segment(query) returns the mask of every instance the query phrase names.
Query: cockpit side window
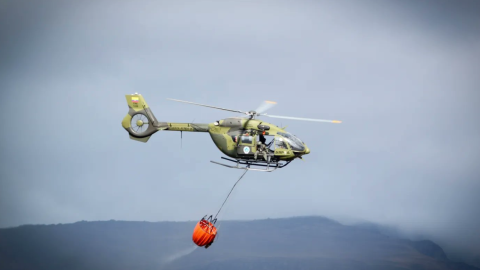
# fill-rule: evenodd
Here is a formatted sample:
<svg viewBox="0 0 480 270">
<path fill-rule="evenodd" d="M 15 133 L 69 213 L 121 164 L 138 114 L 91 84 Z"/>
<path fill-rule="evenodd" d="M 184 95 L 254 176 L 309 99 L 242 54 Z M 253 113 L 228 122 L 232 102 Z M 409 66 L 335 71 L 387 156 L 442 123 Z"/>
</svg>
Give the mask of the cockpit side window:
<svg viewBox="0 0 480 270">
<path fill-rule="evenodd" d="M 288 149 L 287 145 L 285 143 L 282 138 L 276 137 L 275 140 L 275 149 Z"/>
<path fill-rule="evenodd" d="M 292 150 L 297 151 L 304 151 L 305 149 L 304 145 L 300 139 L 289 133 L 277 132 L 277 134 L 284 137 L 283 139 L 291 146 Z"/>
</svg>

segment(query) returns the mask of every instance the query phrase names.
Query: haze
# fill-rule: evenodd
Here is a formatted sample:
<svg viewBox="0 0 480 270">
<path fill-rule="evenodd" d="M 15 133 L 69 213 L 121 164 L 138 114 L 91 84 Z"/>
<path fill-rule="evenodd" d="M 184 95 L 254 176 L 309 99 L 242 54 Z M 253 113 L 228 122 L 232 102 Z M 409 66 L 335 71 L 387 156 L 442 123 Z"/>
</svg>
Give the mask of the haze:
<svg viewBox="0 0 480 270">
<path fill-rule="evenodd" d="M 221 219 L 250 219 L 314 215 L 326 216 L 347 223 L 367 221 L 394 226 L 412 236 L 425 236 L 444 245 L 449 255 L 474 256 L 479 249 L 480 161 L 480 6 L 478 1 L 355 1 L 351 0 L 291 1 L 9 1 L 0 2 L 0 85 L 3 106 L 2 117 L 0 179 L 0 227 L 34 224 L 68 223 L 83 220 L 119 220 L 174 221 L 197 220 L 207 214 L 214 214 L 241 172 L 209 163 L 222 157 L 207 133 L 183 133 L 183 143 L 178 132 L 158 132 L 145 144 L 130 140 L 120 124 L 128 109 L 123 95 L 136 92 L 142 93 L 159 121 L 206 123 L 236 115 L 221 111 L 172 102 L 164 98 L 174 98 L 240 110 L 253 110 L 265 99 L 279 102 L 270 112 L 277 115 L 344 120 L 340 125 L 272 119 L 264 120 L 282 126 L 305 141 L 311 151 L 309 155 L 274 173 L 248 172 L 236 190 Z"/>
</svg>

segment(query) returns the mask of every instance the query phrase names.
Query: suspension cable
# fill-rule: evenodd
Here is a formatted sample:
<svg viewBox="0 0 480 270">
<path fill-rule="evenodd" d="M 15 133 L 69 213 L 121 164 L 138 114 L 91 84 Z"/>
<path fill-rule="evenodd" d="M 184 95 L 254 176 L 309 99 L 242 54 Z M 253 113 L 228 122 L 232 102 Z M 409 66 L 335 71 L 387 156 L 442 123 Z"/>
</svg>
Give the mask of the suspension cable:
<svg viewBox="0 0 480 270">
<path fill-rule="evenodd" d="M 233 186 L 223 203 L 222 205 L 215 216 L 216 217 L 213 219 L 217 219 L 216 218 L 222 209 L 227 200 L 235 187 L 239 181 L 243 178 L 243 176 L 247 173 L 248 169 L 245 169 L 245 171 Z"/>
</svg>

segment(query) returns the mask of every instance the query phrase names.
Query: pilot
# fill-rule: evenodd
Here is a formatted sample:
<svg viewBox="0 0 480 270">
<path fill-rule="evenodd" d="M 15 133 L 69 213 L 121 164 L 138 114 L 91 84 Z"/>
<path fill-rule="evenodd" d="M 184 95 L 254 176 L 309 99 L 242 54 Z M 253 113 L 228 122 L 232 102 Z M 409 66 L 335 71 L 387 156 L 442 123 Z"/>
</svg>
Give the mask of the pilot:
<svg viewBox="0 0 480 270">
<path fill-rule="evenodd" d="M 267 161 L 267 157 L 266 148 L 265 144 L 260 141 L 259 141 L 257 145 L 257 150 L 254 154 L 254 159 L 257 160 L 257 154 L 260 153 L 262 154 L 265 160 L 266 161 Z"/>
<path fill-rule="evenodd" d="M 278 148 L 283 149 L 287 149 L 286 144 L 285 146 L 285 142 L 282 142 L 284 141 L 280 138 L 279 140 L 278 138 L 277 144 L 276 142 Z"/>
</svg>

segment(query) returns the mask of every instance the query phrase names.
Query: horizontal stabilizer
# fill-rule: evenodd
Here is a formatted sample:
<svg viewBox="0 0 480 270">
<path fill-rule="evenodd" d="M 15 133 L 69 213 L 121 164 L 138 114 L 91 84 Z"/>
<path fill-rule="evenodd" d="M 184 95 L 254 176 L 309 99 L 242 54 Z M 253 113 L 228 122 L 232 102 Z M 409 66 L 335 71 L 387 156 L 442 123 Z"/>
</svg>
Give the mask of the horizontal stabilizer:
<svg viewBox="0 0 480 270">
<path fill-rule="evenodd" d="M 130 135 L 130 139 L 145 143 L 148 141 L 151 136 L 149 136 L 141 138 L 134 137 Z"/>
</svg>

